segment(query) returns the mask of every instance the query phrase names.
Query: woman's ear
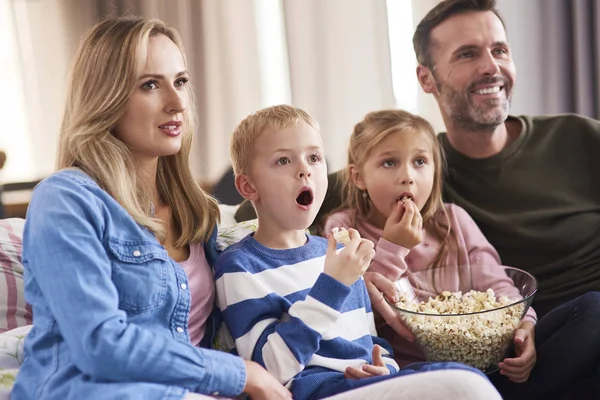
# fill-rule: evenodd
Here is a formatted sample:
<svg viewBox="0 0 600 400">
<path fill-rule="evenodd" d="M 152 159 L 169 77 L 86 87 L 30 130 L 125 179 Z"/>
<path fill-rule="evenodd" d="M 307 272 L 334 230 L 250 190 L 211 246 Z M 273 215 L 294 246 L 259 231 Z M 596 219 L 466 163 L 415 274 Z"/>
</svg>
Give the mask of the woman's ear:
<svg viewBox="0 0 600 400">
<path fill-rule="evenodd" d="M 259 199 L 259 195 L 257 190 L 246 174 L 240 174 L 235 177 L 235 186 L 240 195 L 246 199 L 250 201 L 255 201 Z"/>
<path fill-rule="evenodd" d="M 432 71 L 427 67 L 421 64 L 417 65 L 417 77 L 421 87 L 422 87 L 423 91 L 430 94 L 434 94 L 436 90 L 435 82 Z"/>
<path fill-rule="evenodd" d="M 350 164 L 348 168 L 349 168 L 350 179 L 351 179 L 355 186 L 361 190 L 366 190 L 366 186 L 362 177 L 362 175 L 359 168 L 354 164 Z"/>
</svg>

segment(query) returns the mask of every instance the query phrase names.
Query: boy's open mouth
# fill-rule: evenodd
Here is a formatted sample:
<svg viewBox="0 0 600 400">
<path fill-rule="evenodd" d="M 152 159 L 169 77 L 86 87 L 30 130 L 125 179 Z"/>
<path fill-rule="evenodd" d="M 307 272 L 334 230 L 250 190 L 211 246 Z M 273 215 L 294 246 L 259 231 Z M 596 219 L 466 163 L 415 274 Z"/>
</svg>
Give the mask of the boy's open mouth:
<svg viewBox="0 0 600 400">
<path fill-rule="evenodd" d="M 307 187 L 305 187 L 305 189 L 304 187 L 298 196 L 297 195 L 296 202 L 297 204 L 303 206 L 309 206 L 312 204 L 313 200 L 313 194 L 311 189 Z"/>
</svg>

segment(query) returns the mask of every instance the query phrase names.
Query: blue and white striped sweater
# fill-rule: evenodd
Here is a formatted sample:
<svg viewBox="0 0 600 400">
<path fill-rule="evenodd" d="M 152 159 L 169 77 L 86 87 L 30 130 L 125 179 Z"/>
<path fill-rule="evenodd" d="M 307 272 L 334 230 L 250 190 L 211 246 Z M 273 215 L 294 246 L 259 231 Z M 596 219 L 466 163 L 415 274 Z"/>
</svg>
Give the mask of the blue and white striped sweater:
<svg viewBox="0 0 600 400">
<path fill-rule="evenodd" d="M 366 288 L 362 278 L 349 287 L 322 273 L 327 247 L 327 240 L 320 237 L 307 235 L 308 240 L 304 246 L 294 249 L 276 250 L 264 247 L 250 235 L 223 251 L 215 266 L 215 274 L 218 304 L 223 313 L 224 320 L 236 344 L 238 353 L 245 359 L 257 361 L 282 382 L 291 387 L 294 398 L 307 398 L 334 370 L 341 374 L 349 366 L 358 367 L 363 364 L 372 362 L 372 350 L 374 343 L 382 346 L 384 355 L 389 355 L 391 348 L 388 343 L 376 336 L 373 315 Z M 386 363 L 392 374 L 399 369 L 391 357 L 385 357 Z"/>
</svg>

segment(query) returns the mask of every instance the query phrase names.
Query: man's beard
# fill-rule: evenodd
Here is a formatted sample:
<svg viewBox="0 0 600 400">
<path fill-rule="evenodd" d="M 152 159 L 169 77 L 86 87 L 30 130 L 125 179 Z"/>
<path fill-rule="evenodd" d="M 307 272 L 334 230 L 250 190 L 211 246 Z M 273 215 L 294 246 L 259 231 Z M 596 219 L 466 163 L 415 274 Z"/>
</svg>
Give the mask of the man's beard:
<svg viewBox="0 0 600 400">
<path fill-rule="evenodd" d="M 512 94 L 512 87 L 510 83 L 507 79 L 496 77 L 483 79 L 470 85 L 466 92 L 461 92 L 457 91 L 434 76 L 437 89 L 440 96 L 440 103 L 446 114 L 449 116 L 454 127 L 468 131 L 492 131 L 497 127 L 505 122 L 508 116 Z M 483 84 L 492 84 L 502 82 L 506 95 L 504 99 L 488 99 L 484 107 L 475 105 L 469 95 L 473 87 Z"/>
</svg>

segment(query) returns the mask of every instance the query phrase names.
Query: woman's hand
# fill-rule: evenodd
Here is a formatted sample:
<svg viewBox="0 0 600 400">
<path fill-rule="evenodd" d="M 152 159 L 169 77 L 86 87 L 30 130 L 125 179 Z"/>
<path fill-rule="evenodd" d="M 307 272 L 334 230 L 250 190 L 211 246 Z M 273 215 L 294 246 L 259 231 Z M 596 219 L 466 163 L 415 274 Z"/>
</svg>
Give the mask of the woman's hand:
<svg viewBox="0 0 600 400">
<path fill-rule="evenodd" d="M 348 367 L 345 371 L 344 376 L 349 379 L 360 379 L 367 378 L 375 376 L 387 375 L 391 374 L 385 363 L 381 354 L 381 348 L 378 344 L 373 347 L 372 356 L 373 364 L 365 364 L 360 367 L 362 368 Z"/>
<path fill-rule="evenodd" d="M 367 271 L 363 276 L 369 295 L 372 304 L 372 308 L 380 314 L 388 325 L 401 336 L 410 341 L 414 341 L 414 336 L 404 324 L 400 316 L 384 298 L 385 295 L 391 301 L 397 301 L 397 288 L 393 281 L 389 280 L 383 275 L 379 273 L 371 271 Z"/>
<path fill-rule="evenodd" d="M 499 363 L 500 370 L 500 374 L 505 376 L 515 383 L 519 383 L 526 382 L 536 362 L 535 335 L 535 327 L 532 322 L 523 320 L 520 324 L 514 335 L 514 342 L 516 358 L 507 358 Z"/>
<path fill-rule="evenodd" d="M 251 361 L 245 361 L 247 378 L 243 392 L 248 394 L 252 400 L 274 400 L 283 399 L 292 400 L 292 394 L 267 371 L 263 367 L 256 363 Z"/>
</svg>

